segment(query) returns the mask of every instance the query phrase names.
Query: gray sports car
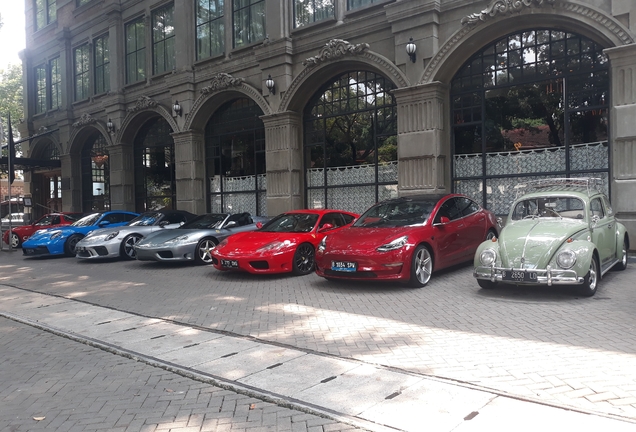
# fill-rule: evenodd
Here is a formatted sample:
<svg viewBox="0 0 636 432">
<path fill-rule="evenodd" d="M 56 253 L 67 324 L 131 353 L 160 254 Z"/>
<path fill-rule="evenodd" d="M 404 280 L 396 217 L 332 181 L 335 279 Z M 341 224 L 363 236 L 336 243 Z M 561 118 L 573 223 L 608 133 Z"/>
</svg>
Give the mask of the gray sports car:
<svg viewBox="0 0 636 432">
<path fill-rule="evenodd" d="M 145 238 L 135 245 L 138 260 L 173 261 L 193 261 L 199 264 L 212 264 L 212 258 L 210 252 L 218 243 L 234 233 L 256 230 L 262 224 L 269 220 L 269 218 L 256 216 L 252 216 L 248 213 L 226 214 L 211 213 L 202 215 L 175 230 L 157 232 Z"/>
<path fill-rule="evenodd" d="M 135 259 L 135 251 L 133 246 L 144 237 L 156 231 L 174 230 L 197 216 L 186 211 L 162 209 L 160 210 L 143 213 L 124 226 L 98 229 L 91 232 L 78 243 L 75 248 L 77 258 L 84 259 L 95 259 L 121 257 L 128 259 Z"/>
</svg>

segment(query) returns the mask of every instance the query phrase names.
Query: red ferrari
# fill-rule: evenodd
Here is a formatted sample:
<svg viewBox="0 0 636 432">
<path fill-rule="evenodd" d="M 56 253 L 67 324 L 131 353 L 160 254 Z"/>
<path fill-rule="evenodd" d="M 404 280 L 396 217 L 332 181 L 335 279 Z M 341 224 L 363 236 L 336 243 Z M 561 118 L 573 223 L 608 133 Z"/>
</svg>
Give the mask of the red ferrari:
<svg viewBox="0 0 636 432">
<path fill-rule="evenodd" d="M 428 283 L 433 272 L 456 264 L 472 260 L 479 244 L 497 235 L 499 227 L 498 220 L 492 212 L 484 209 L 469 197 L 456 194 L 441 195 L 424 195 L 398 198 L 378 203 L 369 209 L 349 227 L 324 237 L 318 245 L 316 253 L 316 273 L 327 279 L 388 280 L 403 281 L 414 287 L 423 287 Z"/>
<path fill-rule="evenodd" d="M 3 233 L 3 241 L 7 244 L 9 244 L 9 237 L 11 242 L 11 247 L 16 248 L 21 247 L 22 243 L 26 240 L 38 230 L 51 228 L 64 225 L 69 225 L 80 219 L 83 215 L 83 213 L 78 213 L 61 212 L 57 213 L 51 213 L 43 216 L 35 222 L 33 224 L 20 226 L 12 227 L 11 234 L 8 230 Z"/>
<path fill-rule="evenodd" d="M 211 251 L 214 266 L 220 270 L 241 270 L 256 274 L 261 273 L 278 273 L 291 272 L 297 275 L 304 275 L 313 271 L 315 262 L 315 249 L 317 245 L 326 234 L 335 233 L 351 223 L 358 215 L 354 213 L 337 210 L 297 210 L 281 214 L 272 219 L 256 231 L 237 233 L 224 240 Z"/>
</svg>

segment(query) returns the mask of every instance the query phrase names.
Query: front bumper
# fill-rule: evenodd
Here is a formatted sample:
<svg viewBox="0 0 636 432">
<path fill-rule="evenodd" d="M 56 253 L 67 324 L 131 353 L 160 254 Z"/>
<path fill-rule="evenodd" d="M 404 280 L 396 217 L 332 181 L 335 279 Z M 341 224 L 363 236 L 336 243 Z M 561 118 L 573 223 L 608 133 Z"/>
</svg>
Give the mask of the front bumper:
<svg viewBox="0 0 636 432">
<path fill-rule="evenodd" d="M 78 244 L 76 247 L 76 257 L 82 259 L 94 259 L 115 258 L 120 256 L 120 244 L 112 244 L 92 245 L 88 246 Z"/>
<path fill-rule="evenodd" d="M 180 245 L 173 247 L 135 247 L 136 255 L 137 260 L 146 261 L 176 262 L 193 261 L 195 256 L 196 243 L 189 245 Z"/>
<path fill-rule="evenodd" d="M 474 269 L 473 275 L 476 279 L 488 280 L 492 282 L 498 282 L 514 284 L 533 285 L 545 285 L 549 286 L 556 285 L 578 285 L 584 283 L 584 277 L 578 276 L 575 270 L 553 269 L 549 266 L 545 269 L 522 269 L 479 266 Z M 525 281 L 504 280 L 503 276 L 503 272 L 531 272 L 536 273 L 536 281 L 529 282 Z"/>
</svg>

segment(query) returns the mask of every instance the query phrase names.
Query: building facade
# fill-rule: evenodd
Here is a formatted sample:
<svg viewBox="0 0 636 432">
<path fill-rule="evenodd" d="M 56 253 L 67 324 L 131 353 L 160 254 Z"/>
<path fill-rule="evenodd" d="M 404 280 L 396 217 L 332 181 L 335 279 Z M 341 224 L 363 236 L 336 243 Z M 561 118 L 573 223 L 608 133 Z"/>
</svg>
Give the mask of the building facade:
<svg viewBox="0 0 636 432">
<path fill-rule="evenodd" d="M 61 169 L 26 173 L 27 186 L 37 203 L 60 202 L 65 211 L 86 211 L 109 208 L 139 211 L 167 206 L 199 213 L 214 211 L 242 211 L 271 216 L 293 208 L 339 208 L 360 212 L 380 199 L 418 193 L 460 192 L 471 196 L 498 214 L 505 214 L 516 193 L 516 185 L 533 178 L 597 176 L 611 196 L 615 212 L 632 233 L 636 228 L 636 147 L 636 3 L 621 0 L 223 0 L 26 0 L 27 47 L 23 54 L 27 113 L 21 136 L 50 132 L 31 141 L 27 150 L 30 157 L 61 159 Z"/>
</svg>

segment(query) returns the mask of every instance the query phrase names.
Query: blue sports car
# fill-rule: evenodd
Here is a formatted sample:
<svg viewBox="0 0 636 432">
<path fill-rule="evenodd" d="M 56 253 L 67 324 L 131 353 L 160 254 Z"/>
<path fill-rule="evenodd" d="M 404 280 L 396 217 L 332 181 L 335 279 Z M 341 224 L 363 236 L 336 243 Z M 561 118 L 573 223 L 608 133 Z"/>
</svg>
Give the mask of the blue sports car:
<svg viewBox="0 0 636 432">
<path fill-rule="evenodd" d="M 28 256 L 65 255 L 74 257 L 76 253 L 75 248 L 76 244 L 90 232 L 100 228 L 121 226 L 126 224 L 139 215 L 137 213 L 122 211 L 105 211 L 101 212 L 92 213 L 67 226 L 52 228 L 38 231 L 23 243 L 23 255 Z"/>
</svg>

